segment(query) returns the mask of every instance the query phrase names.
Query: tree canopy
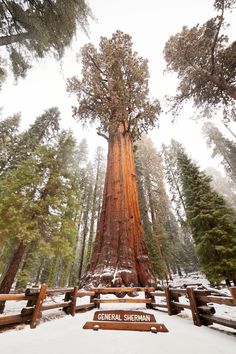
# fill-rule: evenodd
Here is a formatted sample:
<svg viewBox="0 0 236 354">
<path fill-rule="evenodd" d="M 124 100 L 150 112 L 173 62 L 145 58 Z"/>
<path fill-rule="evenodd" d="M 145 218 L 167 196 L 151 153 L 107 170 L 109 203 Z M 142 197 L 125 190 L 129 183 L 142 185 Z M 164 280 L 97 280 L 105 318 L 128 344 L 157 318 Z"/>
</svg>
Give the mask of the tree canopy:
<svg viewBox="0 0 236 354">
<path fill-rule="evenodd" d="M 17 1 L 5 0 L 0 3 L 0 46 L 5 46 L 8 56 L 8 60 L 11 65 L 15 77 L 24 77 L 27 71 L 30 67 L 30 57 L 43 58 L 47 53 L 51 53 L 58 58 L 61 58 L 64 53 L 65 48 L 69 46 L 75 34 L 78 24 L 85 32 L 88 25 L 88 18 L 91 17 L 91 12 L 85 0 L 21 0 Z M 0 80 L 4 72 L 2 65 L 4 66 L 4 62 L 0 59 Z"/>
<path fill-rule="evenodd" d="M 130 36 L 120 31 L 113 34 L 111 39 L 101 37 L 99 51 L 91 44 L 86 44 L 81 51 L 83 69 L 82 70 L 82 80 L 75 77 L 68 80 L 68 91 L 76 94 L 79 102 L 79 107 L 73 107 L 73 116 L 85 123 L 99 122 L 98 131 L 99 134 L 113 134 L 121 123 L 125 126 L 125 131 L 129 132 L 132 138 L 136 138 L 140 136 L 142 132 L 147 132 L 149 128 L 154 127 L 157 120 L 157 116 L 160 111 L 160 106 L 157 100 L 151 102 L 148 96 L 149 92 L 148 83 L 149 76 L 148 69 L 147 60 L 138 56 L 136 52 L 132 50 L 132 41 Z"/>
<path fill-rule="evenodd" d="M 232 10 L 236 2 L 235 0 L 215 0 L 214 5 L 218 15 L 210 19 L 202 25 L 198 24 L 191 28 L 184 26 L 180 32 L 170 37 L 166 43 L 164 49 L 164 55 L 167 65 L 167 71 L 176 72 L 180 81 L 177 89 L 177 93 L 174 97 L 170 98 L 171 105 L 174 113 L 177 113 L 185 101 L 192 99 L 195 106 L 198 108 L 214 111 L 214 108 L 223 108 L 224 114 L 229 119 L 235 120 L 236 113 L 234 107 L 236 96 L 236 41 L 229 42 L 229 38 L 224 30 L 229 27 L 225 19 L 225 15 L 226 11 Z"/>
</svg>

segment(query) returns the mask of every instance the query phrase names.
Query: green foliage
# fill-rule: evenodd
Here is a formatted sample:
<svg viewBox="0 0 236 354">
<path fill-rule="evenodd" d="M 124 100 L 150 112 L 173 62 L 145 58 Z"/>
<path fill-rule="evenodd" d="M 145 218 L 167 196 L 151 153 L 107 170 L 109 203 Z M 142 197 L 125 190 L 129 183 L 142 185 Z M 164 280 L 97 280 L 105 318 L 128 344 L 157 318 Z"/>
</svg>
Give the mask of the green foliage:
<svg viewBox="0 0 236 354">
<path fill-rule="evenodd" d="M 2 131 L 0 135 L 0 142 L 8 154 L 0 180 L 0 242 L 2 247 L 6 249 L 4 255 L 8 253 L 8 244 L 14 248 L 21 242 L 27 246 L 25 255 L 21 270 L 18 276 L 18 286 L 25 286 L 28 281 L 39 281 L 40 277 L 47 273 L 51 284 L 55 284 L 56 276 L 65 269 L 65 265 L 71 262 L 76 246 L 78 217 L 80 212 L 81 202 L 79 172 L 77 164 L 78 154 L 75 141 L 71 133 L 66 131 L 59 132 L 58 118 L 59 114 L 58 109 L 52 109 L 47 111 L 32 124 L 27 131 L 20 134 L 16 134 L 18 122 L 18 117 L 14 117 L 2 122 Z M 8 144 L 13 138 L 13 143 L 7 152 Z M 69 268 L 65 276 L 69 277 Z"/>
<path fill-rule="evenodd" d="M 184 26 L 182 31 L 170 37 L 165 45 L 164 52 L 164 56 L 167 63 L 167 71 L 176 72 L 180 81 L 177 90 L 177 95 L 169 99 L 172 107 L 174 115 L 181 109 L 185 101 L 192 99 L 196 107 L 206 111 L 211 115 L 214 111 L 212 108 L 218 109 L 223 107 L 228 119 L 235 119 L 235 113 L 234 101 L 236 97 L 235 74 L 236 76 L 236 42 L 229 43 L 229 38 L 223 31 L 227 26 L 225 22 L 225 10 L 232 8 L 235 4 L 235 0 L 229 1 L 220 0 L 215 2 L 215 8 L 219 11 L 219 15 L 209 20 L 205 23 L 201 25 L 197 25 L 192 28 Z"/>
<path fill-rule="evenodd" d="M 231 178 L 234 183 L 236 182 L 236 144 L 232 141 L 223 136 L 223 135 L 218 128 L 214 126 L 211 122 L 208 122 L 203 125 L 203 135 L 207 138 L 207 142 L 208 146 L 213 148 L 212 157 L 218 156 L 222 159 L 222 163 L 226 171 Z"/>
<path fill-rule="evenodd" d="M 19 126 L 20 116 L 17 114 L 4 120 L 0 121 L 0 175 L 7 162 L 10 160 L 11 156 L 12 147 L 15 143 L 17 138 L 18 126 Z"/>
<path fill-rule="evenodd" d="M 33 124 L 30 126 L 28 130 L 20 134 L 16 134 L 14 133 L 18 126 L 19 122 L 19 116 L 17 115 L 2 122 L 0 128 L 2 125 L 3 131 L 1 135 L 0 140 L 2 139 L 3 148 L 3 152 L 6 151 L 4 160 L 2 158 L 1 164 L 0 175 L 5 173 L 8 169 L 12 169 L 17 168 L 18 164 L 30 157 L 38 146 L 40 144 L 46 143 L 47 141 L 51 141 L 59 129 L 59 119 L 60 113 L 56 107 L 48 109 L 41 116 L 37 117 Z M 12 124 L 12 128 L 9 127 L 9 134 L 13 135 L 6 137 L 3 136 L 7 134 L 6 130 L 10 124 Z M 14 131 L 11 133 L 11 129 Z"/>
<path fill-rule="evenodd" d="M 179 231 L 178 225 L 170 208 L 169 200 L 164 183 L 163 166 L 160 155 L 149 138 L 143 137 L 141 141 L 137 143 L 136 160 L 136 171 L 138 180 L 140 208 L 144 227 L 145 236 L 151 260 L 154 268 L 156 272 L 161 279 L 171 277 L 170 269 L 175 272 L 178 266 L 186 269 L 191 267 L 185 267 L 183 254 L 181 254 L 181 246 L 185 243 L 181 243 L 178 237 Z"/>
<path fill-rule="evenodd" d="M 236 216 L 233 210 L 229 208 L 222 197 L 216 192 L 212 188 L 210 184 L 211 179 L 202 172 L 199 169 L 187 156 L 183 149 L 178 149 L 178 164 L 181 176 L 182 189 L 186 205 L 187 217 L 191 227 L 201 265 L 204 272 L 210 281 L 215 282 L 227 279 L 231 280 L 236 278 L 236 227 Z"/>
<path fill-rule="evenodd" d="M 100 39 L 99 51 L 92 44 L 88 44 L 83 47 L 81 51 L 82 63 L 83 67 L 81 80 L 75 77 L 68 80 L 68 91 L 76 94 L 80 106 L 73 108 L 73 116 L 84 123 L 88 123 L 99 122 L 98 133 L 111 135 L 115 133 L 121 123 L 127 132 L 129 132 L 134 139 L 140 136 L 141 132 L 147 132 L 149 128 L 154 127 L 157 121 L 157 116 L 160 111 L 160 107 L 158 101 L 151 103 L 148 97 L 149 90 L 148 85 L 149 74 L 148 73 L 147 60 L 140 57 L 132 49 L 132 42 L 130 36 L 118 30 L 110 39 L 103 37 Z"/>
<path fill-rule="evenodd" d="M 15 77 L 25 77 L 27 71 L 31 65 L 29 57 L 41 58 L 49 53 L 53 54 L 57 59 L 63 56 L 65 48 L 69 46 L 76 32 L 78 26 L 86 32 L 88 25 L 88 18 L 92 17 L 91 12 L 85 0 L 57 0 L 53 1 L 47 0 L 25 0 L 15 1 L 7 0 L 0 3 L 0 46 L 6 46 L 9 55 L 9 59 Z"/>
</svg>

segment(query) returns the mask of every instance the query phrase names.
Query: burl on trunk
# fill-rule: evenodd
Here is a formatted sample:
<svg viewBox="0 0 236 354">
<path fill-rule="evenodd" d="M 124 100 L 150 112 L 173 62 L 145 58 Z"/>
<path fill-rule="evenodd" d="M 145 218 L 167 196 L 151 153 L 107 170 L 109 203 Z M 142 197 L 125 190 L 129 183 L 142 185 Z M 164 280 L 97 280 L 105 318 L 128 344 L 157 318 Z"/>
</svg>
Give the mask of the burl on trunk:
<svg viewBox="0 0 236 354">
<path fill-rule="evenodd" d="M 88 270 L 81 280 L 80 286 L 92 287 L 103 286 L 109 287 L 130 286 L 156 286 L 156 279 L 149 261 L 146 245 L 144 240 L 138 200 L 138 195 L 135 170 L 132 139 L 121 123 L 116 134 L 110 135 L 108 142 L 108 148 L 107 167 L 104 190 L 102 208 L 95 242 Z"/>
</svg>

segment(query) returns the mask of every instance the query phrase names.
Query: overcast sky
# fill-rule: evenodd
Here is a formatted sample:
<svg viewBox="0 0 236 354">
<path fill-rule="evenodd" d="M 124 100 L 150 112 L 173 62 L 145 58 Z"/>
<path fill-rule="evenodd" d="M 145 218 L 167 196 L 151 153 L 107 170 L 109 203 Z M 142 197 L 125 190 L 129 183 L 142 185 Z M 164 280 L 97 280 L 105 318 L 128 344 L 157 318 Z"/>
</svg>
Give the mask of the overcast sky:
<svg viewBox="0 0 236 354">
<path fill-rule="evenodd" d="M 66 128 L 72 128 L 78 140 L 86 136 L 92 152 L 97 144 L 106 147 L 106 143 L 101 137 L 97 137 L 94 126 L 84 131 L 71 117 L 71 106 L 75 100 L 66 93 L 66 79 L 80 73 L 81 67 L 76 61 L 76 54 L 84 43 L 91 42 L 97 47 L 101 36 L 111 37 L 112 33 L 119 29 L 131 35 L 133 39 L 134 47 L 138 54 L 149 60 L 150 82 L 150 96 L 163 102 L 163 97 L 168 94 L 174 94 L 177 83 L 176 75 L 164 74 L 165 64 L 162 53 L 165 43 L 170 36 L 180 31 L 183 25 L 192 26 L 204 22 L 214 15 L 213 8 L 213 0 L 168 0 L 164 1 L 150 0 L 143 1 L 139 0 L 88 0 L 97 21 L 90 21 L 90 38 L 79 32 L 71 48 L 67 51 L 62 63 L 58 64 L 55 60 L 48 58 L 36 62 L 33 69 L 28 73 L 26 80 L 19 80 L 18 84 L 13 86 L 13 81 L 9 78 L 0 92 L 0 107 L 3 106 L 2 116 L 6 116 L 16 112 L 22 112 L 22 127 L 26 128 L 33 120 L 45 110 L 53 106 L 58 106 L 62 114 L 62 125 Z M 150 132 L 150 136 L 157 147 L 163 142 L 167 144 L 172 137 L 178 140 L 186 147 L 188 153 L 204 168 L 209 165 L 217 167 L 217 163 L 209 158 L 210 154 L 201 135 L 201 122 L 197 123 L 190 119 L 194 112 L 188 104 L 175 124 L 171 123 L 172 115 L 161 115 L 159 128 Z M 218 122 L 218 127 L 227 135 L 227 130 Z M 236 131 L 235 126 L 231 125 L 232 130 Z"/>
</svg>

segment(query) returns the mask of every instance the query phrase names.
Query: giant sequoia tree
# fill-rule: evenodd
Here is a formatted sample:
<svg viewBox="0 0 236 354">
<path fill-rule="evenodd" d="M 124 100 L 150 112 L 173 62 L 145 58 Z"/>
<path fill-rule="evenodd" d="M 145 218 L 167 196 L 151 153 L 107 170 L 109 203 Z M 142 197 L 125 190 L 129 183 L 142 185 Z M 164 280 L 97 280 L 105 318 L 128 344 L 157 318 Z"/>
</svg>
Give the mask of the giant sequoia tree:
<svg viewBox="0 0 236 354">
<path fill-rule="evenodd" d="M 170 37 L 165 45 L 164 52 L 164 56 L 167 63 L 167 71 L 176 72 L 180 81 L 176 95 L 171 99 L 172 107 L 178 111 L 186 100 L 192 99 L 196 107 L 201 108 L 207 108 L 209 113 L 209 108 L 223 107 L 224 113 L 230 119 L 235 120 L 235 111 L 236 87 L 235 79 L 236 75 L 236 42 L 230 42 L 228 36 L 224 31 L 228 26 L 225 20 L 225 14 L 226 10 L 232 9 L 236 2 L 235 0 L 214 0 L 214 6 L 218 13 L 216 17 L 209 19 L 206 23 L 189 28 L 184 25 L 182 31 Z"/>
<path fill-rule="evenodd" d="M 98 122 L 98 133 L 107 139 L 108 145 L 107 167 L 101 213 L 94 247 L 88 269 L 80 285 L 95 286 L 101 285 L 108 286 L 119 286 L 156 285 L 156 280 L 149 261 L 147 249 L 144 240 L 139 208 L 133 151 L 133 141 L 155 124 L 160 109 L 158 101 L 150 102 L 148 95 L 148 73 L 147 60 L 140 57 L 132 49 L 131 36 L 118 31 L 109 39 L 102 37 L 100 41 L 99 51 L 91 44 L 85 45 L 81 50 L 83 67 L 81 80 L 74 77 L 68 81 L 68 90 L 77 94 L 79 105 L 73 109 L 73 116 L 83 122 Z"/>
</svg>

